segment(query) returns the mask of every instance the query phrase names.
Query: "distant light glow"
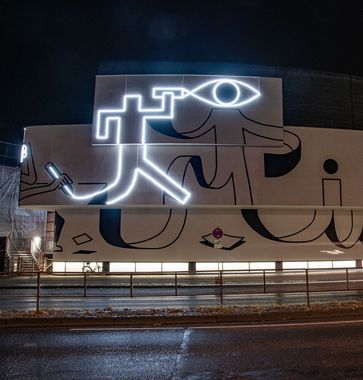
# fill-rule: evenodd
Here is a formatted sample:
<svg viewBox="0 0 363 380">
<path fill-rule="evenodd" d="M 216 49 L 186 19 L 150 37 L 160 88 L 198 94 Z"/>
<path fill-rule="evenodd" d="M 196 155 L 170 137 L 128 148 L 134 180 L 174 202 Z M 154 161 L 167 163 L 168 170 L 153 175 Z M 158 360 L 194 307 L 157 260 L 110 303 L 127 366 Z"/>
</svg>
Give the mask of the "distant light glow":
<svg viewBox="0 0 363 380">
<path fill-rule="evenodd" d="M 344 254 L 344 252 L 336 249 L 332 250 L 322 250 L 319 252 L 328 254 L 332 255 L 335 255 Z"/>
<path fill-rule="evenodd" d="M 39 246 L 39 245 L 41 241 L 41 237 L 37 236 L 36 235 L 33 239 L 34 243 Z"/>
<path fill-rule="evenodd" d="M 31 248 L 30 246 L 31 251 L 33 254 L 37 254 L 37 251 L 38 253 L 40 249 L 41 237 L 37 236 L 35 236 L 31 241 Z"/>
</svg>

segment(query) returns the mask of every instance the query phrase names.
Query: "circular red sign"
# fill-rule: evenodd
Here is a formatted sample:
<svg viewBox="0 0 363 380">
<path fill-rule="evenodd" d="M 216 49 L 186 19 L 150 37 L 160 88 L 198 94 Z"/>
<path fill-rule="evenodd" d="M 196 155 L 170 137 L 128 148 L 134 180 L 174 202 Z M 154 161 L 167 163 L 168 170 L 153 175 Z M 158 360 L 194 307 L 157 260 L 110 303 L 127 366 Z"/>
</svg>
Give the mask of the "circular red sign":
<svg viewBox="0 0 363 380">
<path fill-rule="evenodd" d="M 214 229 L 212 233 L 213 237 L 216 239 L 220 239 L 222 238 L 224 234 L 222 229 L 218 227 Z"/>
</svg>

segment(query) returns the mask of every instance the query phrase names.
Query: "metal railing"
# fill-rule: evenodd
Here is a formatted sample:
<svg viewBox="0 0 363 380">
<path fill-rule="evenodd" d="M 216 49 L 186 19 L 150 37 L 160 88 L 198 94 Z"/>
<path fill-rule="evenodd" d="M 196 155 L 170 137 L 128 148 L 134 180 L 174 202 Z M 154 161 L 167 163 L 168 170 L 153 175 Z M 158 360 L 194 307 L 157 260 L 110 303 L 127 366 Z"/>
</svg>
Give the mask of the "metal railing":
<svg viewBox="0 0 363 380">
<path fill-rule="evenodd" d="M 34 272 L 43 271 L 44 267 L 44 254 L 40 247 L 34 239 L 18 239 L 14 240 L 9 236 L 7 237 L 6 262 L 5 268 L 6 267 L 8 272 L 21 272 L 25 271 L 30 272 Z"/>
<path fill-rule="evenodd" d="M 146 299 L 156 297 L 174 297 L 174 302 L 183 295 L 192 298 L 198 296 L 212 296 L 220 305 L 224 305 L 225 301 L 239 302 L 239 296 L 244 296 L 244 302 L 260 299 L 267 295 L 278 295 L 287 294 L 304 295 L 306 305 L 310 308 L 313 294 L 335 294 L 342 291 L 349 292 L 359 297 L 363 287 L 363 269 L 344 268 L 342 269 L 313 269 L 295 270 L 291 269 L 280 272 L 269 270 L 231 271 L 227 270 L 188 272 L 153 272 L 149 273 L 133 272 L 89 272 L 81 273 L 77 272 L 55 273 L 51 274 L 37 272 L 36 278 L 29 278 L 29 273 L 19 273 L 17 277 L 17 284 L 13 282 L 13 287 L 6 286 L 6 281 L 10 276 L 6 273 L 0 274 L 1 299 L 33 298 L 36 303 L 36 310 L 40 311 L 42 301 L 62 299 L 64 301 L 78 299 L 81 306 L 83 299 L 96 299 L 100 300 L 111 297 L 120 301 L 120 307 L 123 299 L 141 297 Z M 26 290 L 26 294 L 20 293 Z"/>
</svg>

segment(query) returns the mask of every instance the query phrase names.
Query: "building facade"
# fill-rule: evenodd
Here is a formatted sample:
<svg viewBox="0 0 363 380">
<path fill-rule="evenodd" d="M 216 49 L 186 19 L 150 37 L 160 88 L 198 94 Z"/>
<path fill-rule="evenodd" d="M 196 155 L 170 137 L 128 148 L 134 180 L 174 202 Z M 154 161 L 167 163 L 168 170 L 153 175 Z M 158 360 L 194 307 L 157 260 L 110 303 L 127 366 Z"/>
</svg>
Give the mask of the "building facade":
<svg viewBox="0 0 363 380">
<path fill-rule="evenodd" d="M 358 126 L 363 94 L 353 97 L 353 79 L 349 77 L 351 106 L 350 121 L 341 113 L 334 119 L 334 112 L 345 104 L 331 105 L 331 112 L 324 106 L 325 98 L 310 99 L 317 94 L 301 95 L 301 83 L 294 88 L 284 82 L 288 73 L 280 76 L 260 69 L 263 75 L 97 75 L 96 82 L 93 123 L 88 125 L 33 126 L 26 128 L 22 153 L 22 167 L 20 201 L 22 207 L 55 211 L 55 261 L 168 262 L 225 262 L 330 260 L 358 260 L 362 259 L 363 223 L 362 181 L 358 173 L 363 159 L 363 133 Z M 306 123 L 311 113 L 320 115 L 322 126 L 316 117 L 313 126 Z M 302 103 L 299 124 L 297 102 L 299 95 Z M 298 83 L 296 71 L 293 79 Z"/>
</svg>

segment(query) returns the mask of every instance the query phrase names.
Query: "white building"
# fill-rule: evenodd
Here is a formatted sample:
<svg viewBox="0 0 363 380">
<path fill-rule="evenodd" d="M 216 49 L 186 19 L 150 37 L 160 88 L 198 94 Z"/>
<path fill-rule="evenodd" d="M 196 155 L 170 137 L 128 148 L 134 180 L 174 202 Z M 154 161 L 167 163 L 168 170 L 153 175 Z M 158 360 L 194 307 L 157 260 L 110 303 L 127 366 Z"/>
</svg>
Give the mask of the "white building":
<svg viewBox="0 0 363 380">
<path fill-rule="evenodd" d="M 244 267 L 251 262 L 255 265 L 274 266 L 275 262 L 294 262 L 285 266 L 308 266 L 307 261 L 316 261 L 322 266 L 332 264 L 331 259 L 349 261 L 346 265 L 360 264 L 362 259 L 363 221 L 362 180 L 358 173 L 363 161 L 363 132 L 352 122 L 363 119 L 352 103 L 362 98 L 352 92 L 360 79 L 341 77 L 325 74 L 285 71 L 271 75 L 264 69 L 258 68 L 263 75 L 98 75 L 96 82 L 93 123 L 85 125 L 33 126 L 26 128 L 22 156 L 20 207 L 56 211 L 54 261 L 63 263 L 92 261 L 118 263 L 117 268 L 134 268 L 135 263 L 154 263 L 154 268 L 171 268 L 173 263 L 180 263 L 178 268 L 186 268 L 187 263 L 224 263 L 224 267 Z M 341 87 L 344 80 L 350 83 L 350 125 L 344 125 L 346 106 L 345 102 L 330 104 L 337 96 L 335 84 Z M 320 88 L 311 84 L 314 78 L 320 83 Z"/>
</svg>

